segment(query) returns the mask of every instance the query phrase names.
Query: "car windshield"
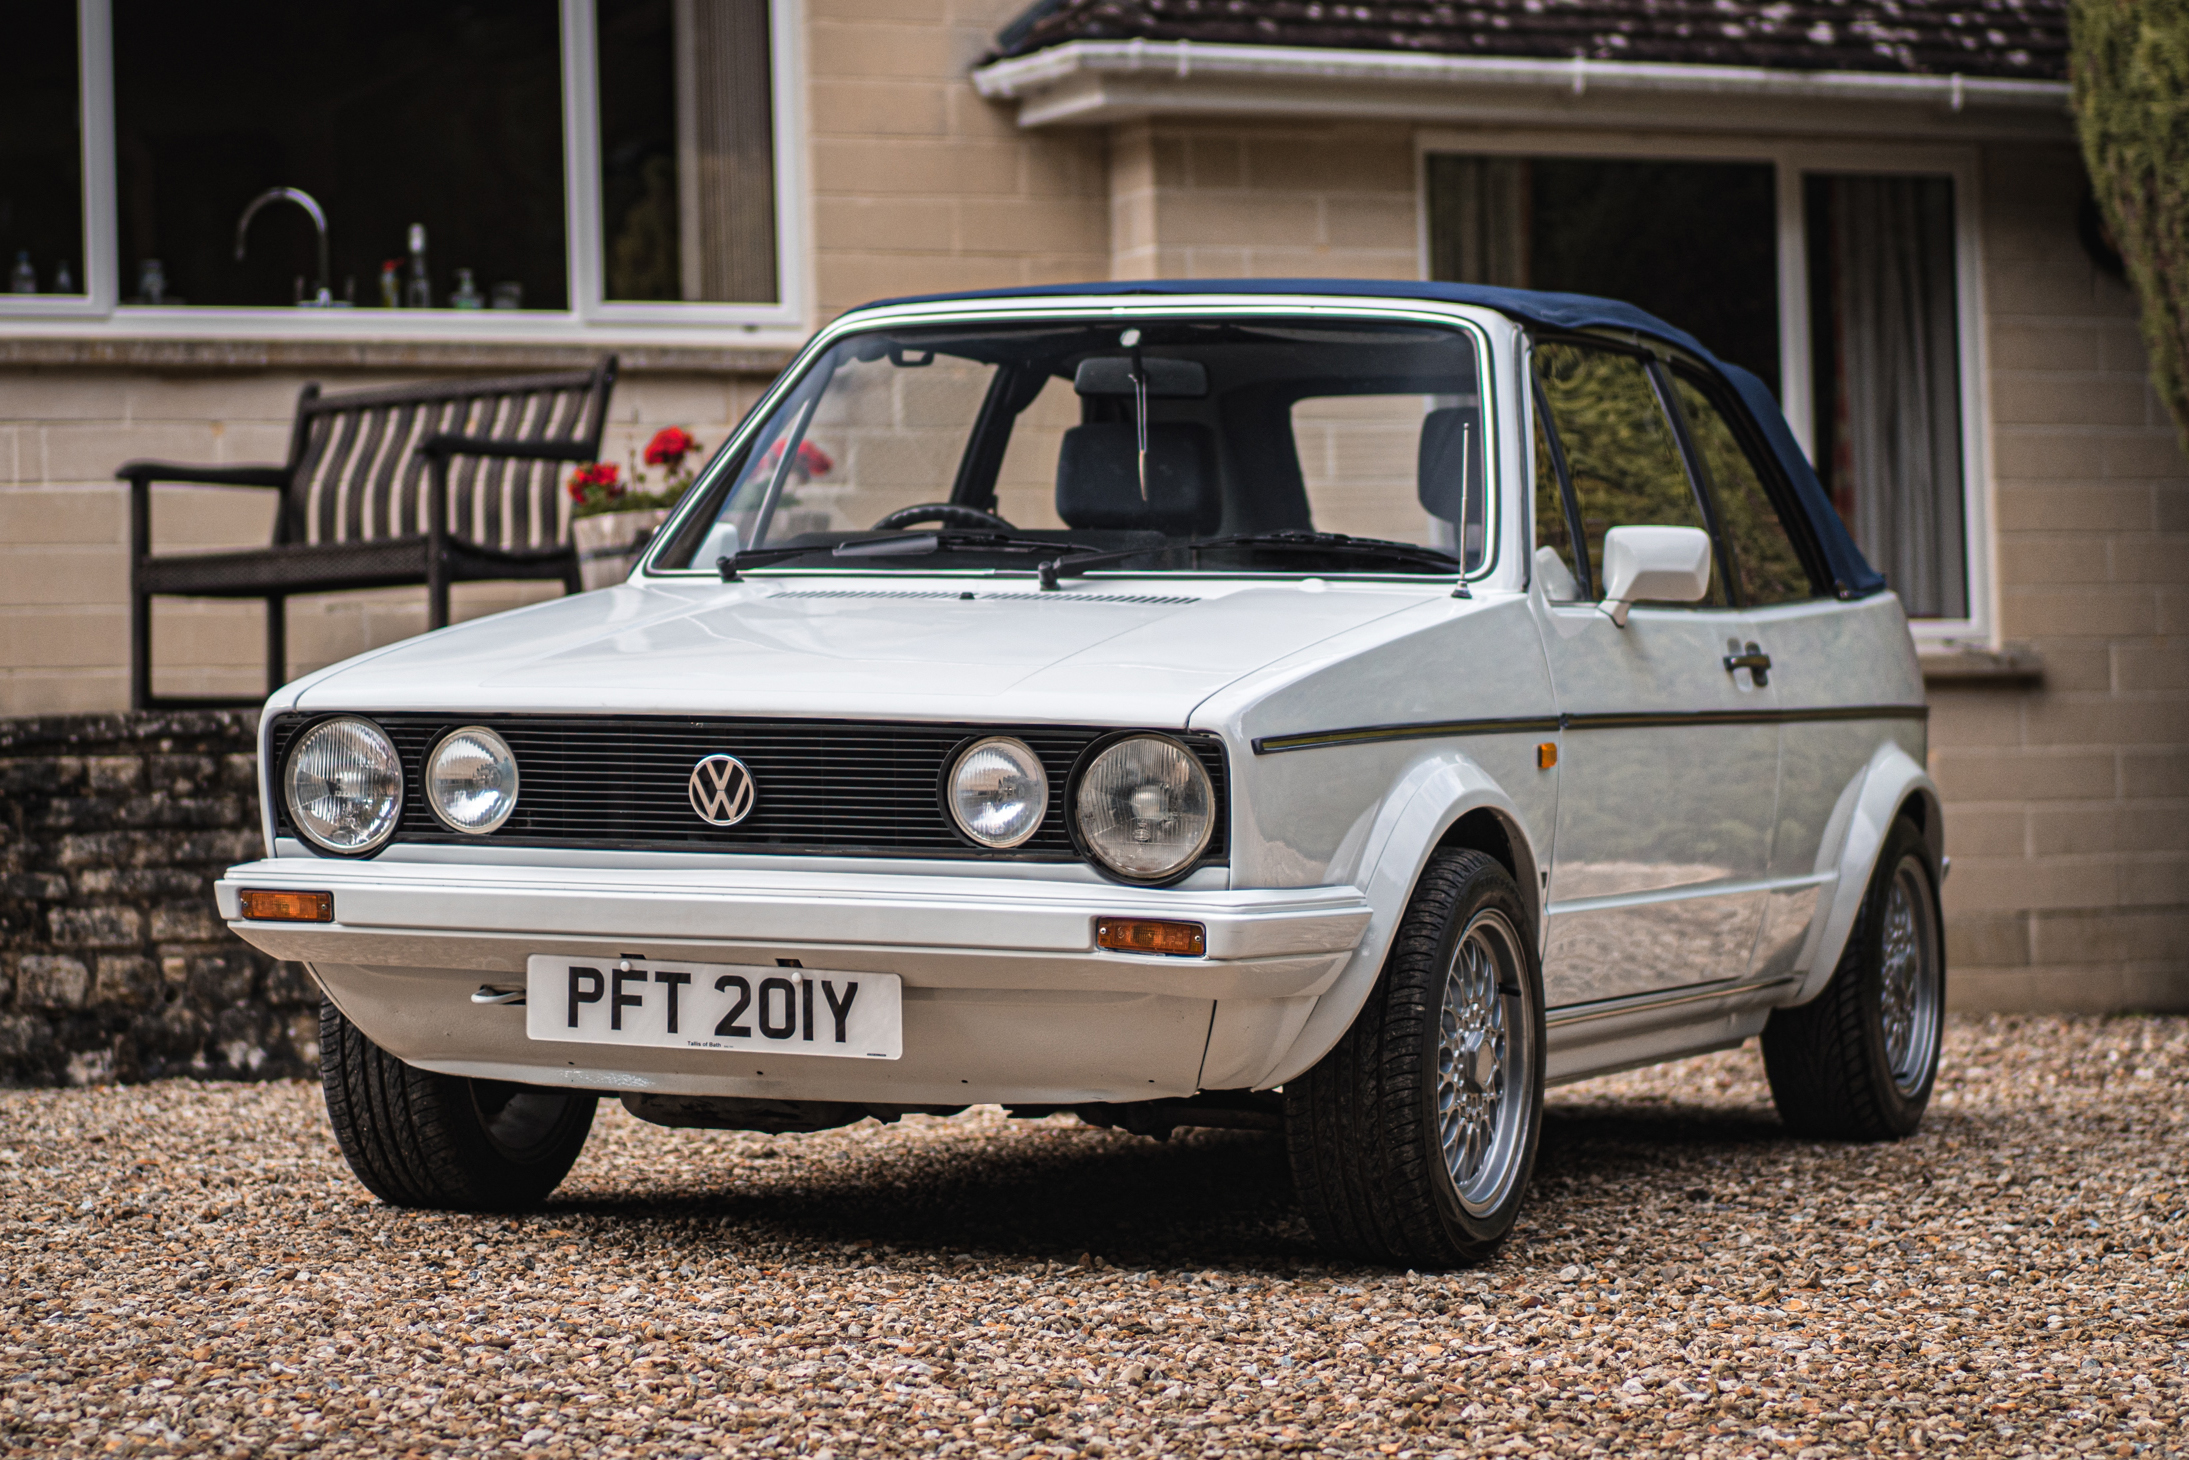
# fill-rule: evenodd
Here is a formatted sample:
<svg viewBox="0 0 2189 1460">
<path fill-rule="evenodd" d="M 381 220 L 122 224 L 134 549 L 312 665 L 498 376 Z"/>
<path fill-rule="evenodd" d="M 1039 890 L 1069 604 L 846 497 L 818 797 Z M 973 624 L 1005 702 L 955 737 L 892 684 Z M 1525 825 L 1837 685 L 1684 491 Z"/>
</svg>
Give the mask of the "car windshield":
<svg viewBox="0 0 2189 1460">
<path fill-rule="evenodd" d="M 906 327 L 851 334 L 815 358 L 734 457 L 710 469 L 655 569 L 750 567 L 1034 571 L 1037 562 L 1101 555 L 1104 569 L 1300 573 L 1451 574 L 1480 565 L 1484 549 L 1483 409 L 1476 338 L 1463 330 L 1359 320 L 1165 317 L 1138 321 L 1080 321 Z"/>
</svg>

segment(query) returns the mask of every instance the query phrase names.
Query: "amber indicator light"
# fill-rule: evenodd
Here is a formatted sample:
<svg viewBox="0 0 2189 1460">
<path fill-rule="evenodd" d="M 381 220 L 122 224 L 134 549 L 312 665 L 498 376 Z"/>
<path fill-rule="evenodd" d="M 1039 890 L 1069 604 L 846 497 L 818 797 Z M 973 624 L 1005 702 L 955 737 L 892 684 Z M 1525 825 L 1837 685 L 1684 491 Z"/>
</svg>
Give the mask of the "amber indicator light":
<svg viewBox="0 0 2189 1460">
<path fill-rule="evenodd" d="M 242 914 L 246 919 L 264 921 L 329 922 L 334 921 L 334 906 L 331 891 L 285 891 L 253 889 L 240 892 Z"/>
<path fill-rule="evenodd" d="M 1558 761 L 1558 748 L 1555 743 L 1545 742 L 1537 746 L 1537 762 L 1539 770 L 1547 770 L 1555 767 Z"/>
<path fill-rule="evenodd" d="M 1199 923 L 1144 919 L 1098 918 L 1096 926 L 1097 946 L 1108 950 L 1181 956 L 1202 956 L 1206 951 L 1205 927 Z"/>
</svg>

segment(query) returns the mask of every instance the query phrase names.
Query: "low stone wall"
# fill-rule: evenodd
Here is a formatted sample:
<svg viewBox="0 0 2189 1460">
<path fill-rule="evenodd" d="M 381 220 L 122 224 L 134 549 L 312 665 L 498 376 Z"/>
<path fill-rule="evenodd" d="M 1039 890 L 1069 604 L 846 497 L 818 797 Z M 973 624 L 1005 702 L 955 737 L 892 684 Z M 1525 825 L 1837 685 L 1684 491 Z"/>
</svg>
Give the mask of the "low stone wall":
<svg viewBox="0 0 2189 1460">
<path fill-rule="evenodd" d="M 264 855 L 256 787 L 255 712 L 188 712 L 0 721 L 0 1082 L 15 1084 L 98 1083 L 184 1075 L 220 1078 L 261 1078 L 311 1073 L 317 1061 L 317 991 L 300 966 L 268 959 L 235 938 L 217 917 L 211 883 L 227 865 Z"/>
</svg>

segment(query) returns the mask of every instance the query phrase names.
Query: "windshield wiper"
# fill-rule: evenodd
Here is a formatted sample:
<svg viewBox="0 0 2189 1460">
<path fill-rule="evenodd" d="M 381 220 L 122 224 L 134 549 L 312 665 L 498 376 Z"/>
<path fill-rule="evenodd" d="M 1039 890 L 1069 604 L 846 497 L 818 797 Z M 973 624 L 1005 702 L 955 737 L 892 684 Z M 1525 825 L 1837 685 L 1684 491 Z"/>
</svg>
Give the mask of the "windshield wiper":
<svg viewBox="0 0 2189 1460">
<path fill-rule="evenodd" d="M 832 550 L 832 555 L 842 557 L 904 555 L 960 550 L 1021 553 L 1066 551 L 1084 553 L 1096 551 L 1081 544 L 1018 536 L 1002 532 L 973 530 L 942 530 L 899 537 L 870 539 L 841 544 Z"/>
<path fill-rule="evenodd" d="M 1245 533 L 1160 547 L 1056 557 L 1042 563 L 1038 569 L 1043 589 L 1056 589 L 1062 576 L 1156 552 L 1185 548 L 1196 552 L 1213 549 L 1244 548 L 1317 553 L 1335 552 L 1393 560 L 1438 573 L 1459 571 L 1461 565 L 1455 557 L 1440 550 L 1398 541 L 1357 537 L 1339 533 L 1287 530 L 1261 533 Z"/>
<path fill-rule="evenodd" d="M 1020 554 L 1040 552 L 1089 554 L 1095 551 L 1080 544 L 1022 537 L 1004 533 L 962 530 L 904 534 L 854 540 L 829 546 L 818 545 L 765 547 L 747 550 L 716 560 L 723 582 L 737 581 L 740 569 L 777 564 L 800 556 L 826 554 L 833 558 L 854 558 L 927 555 L 940 552 L 979 551 Z"/>
<path fill-rule="evenodd" d="M 825 553 L 831 550 L 824 546 L 781 546 L 773 548 L 746 549 L 717 559 L 716 566 L 723 582 L 738 582 L 741 569 L 765 566 L 806 555 Z"/>
</svg>

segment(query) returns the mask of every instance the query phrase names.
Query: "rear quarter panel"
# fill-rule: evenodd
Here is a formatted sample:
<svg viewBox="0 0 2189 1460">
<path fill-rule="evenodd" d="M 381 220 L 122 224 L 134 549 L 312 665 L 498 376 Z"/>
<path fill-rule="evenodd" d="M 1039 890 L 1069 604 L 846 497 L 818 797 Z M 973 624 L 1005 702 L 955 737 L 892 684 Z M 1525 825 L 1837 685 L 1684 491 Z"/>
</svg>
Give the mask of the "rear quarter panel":
<svg viewBox="0 0 2189 1460">
<path fill-rule="evenodd" d="M 1882 841 L 1895 815 L 1914 800 L 1935 860 L 1943 850 L 1943 826 L 1936 791 L 1927 773 L 1927 713 L 1920 669 L 1900 602 L 1889 593 L 1849 602 L 1820 600 L 1755 610 L 1756 635 L 1772 657 L 1771 675 L 1788 719 L 1782 730 L 1780 785 L 1771 862 L 1774 880 L 1813 879 L 1810 887 L 1774 892 L 1755 963 L 1759 977 L 1802 975 L 1797 997 L 1814 997 L 1835 967 Z"/>
</svg>

